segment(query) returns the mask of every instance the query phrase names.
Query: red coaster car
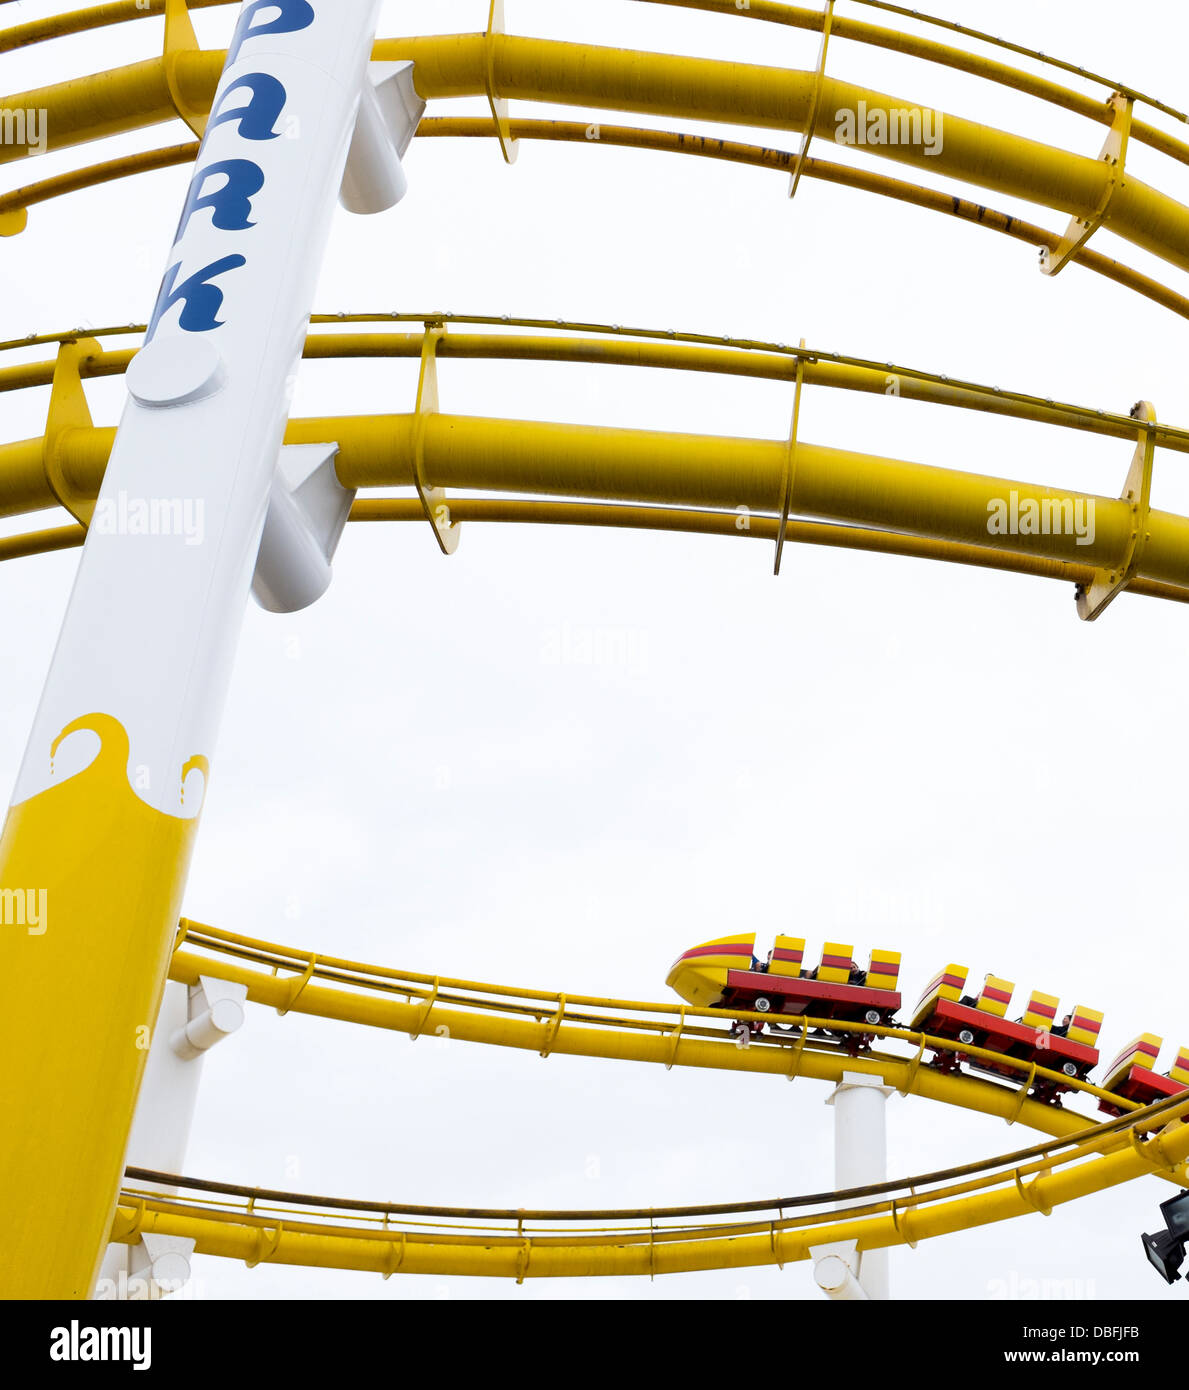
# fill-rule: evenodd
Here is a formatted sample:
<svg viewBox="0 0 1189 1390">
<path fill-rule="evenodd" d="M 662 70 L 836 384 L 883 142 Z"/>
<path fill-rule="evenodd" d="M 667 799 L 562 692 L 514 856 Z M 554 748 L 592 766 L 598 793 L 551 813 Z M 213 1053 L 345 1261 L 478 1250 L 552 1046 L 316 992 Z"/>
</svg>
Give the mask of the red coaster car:
<svg viewBox="0 0 1189 1390">
<path fill-rule="evenodd" d="M 874 950 L 866 972 L 855 966 L 850 945 L 826 943 L 819 966 L 802 974 L 805 940 L 778 935 L 765 963 L 754 957 L 754 933 L 721 938 L 689 949 L 676 959 L 666 983 L 691 1004 L 778 1016 L 809 1017 L 841 1023 L 889 1023 L 902 1003 L 897 988 L 900 953 Z M 762 1021 L 740 1025 L 755 1035 L 764 1029 Z"/>
<path fill-rule="evenodd" d="M 1108 1067 L 1101 1088 L 1144 1106 L 1189 1088 L 1189 1048 L 1181 1048 L 1174 1064 L 1167 1075 L 1157 1074 L 1154 1069 L 1163 1040 L 1157 1035 L 1143 1034 L 1129 1043 Z M 1099 1109 L 1112 1116 L 1124 1114 L 1124 1108 L 1115 1106 L 1106 1100 L 1100 1100 Z"/>
<path fill-rule="evenodd" d="M 992 1051 L 1081 1079 L 1098 1063 L 1099 1055 L 1096 1045 L 1103 1014 L 1079 1005 L 1055 1027 L 1058 998 L 1034 991 L 1021 1020 L 1010 1021 L 1005 1017 L 1015 988 L 1012 982 L 988 974 L 977 998 L 964 994 L 968 970 L 952 963 L 931 980 L 917 1006 L 909 1027 L 932 1035 Z M 979 1070 L 1006 1077 L 1018 1083 L 1028 1074 L 990 1059 L 965 1059 Z M 1036 1096 L 1050 1099 L 1071 1087 L 1044 1077 L 1033 1084 Z M 944 1069 L 954 1069 L 963 1058 L 961 1052 L 937 1051 L 933 1063 Z"/>
</svg>

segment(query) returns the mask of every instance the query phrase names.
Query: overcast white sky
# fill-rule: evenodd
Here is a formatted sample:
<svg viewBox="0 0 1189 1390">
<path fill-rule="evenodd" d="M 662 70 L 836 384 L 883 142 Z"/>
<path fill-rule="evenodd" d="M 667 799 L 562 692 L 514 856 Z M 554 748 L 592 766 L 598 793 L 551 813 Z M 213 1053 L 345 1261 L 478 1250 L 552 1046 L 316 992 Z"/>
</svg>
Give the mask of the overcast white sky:
<svg viewBox="0 0 1189 1390">
<path fill-rule="evenodd" d="M 330 593 L 308 612 L 280 618 L 249 607 L 186 904 L 189 916 L 268 939 L 421 971 L 573 992 L 664 999 L 667 966 L 688 944 L 746 929 L 900 949 L 908 997 L 949 959 L 1106 1010 L 1105 1051 L 1146 1029 L 1189 1043 L 1183 981 L 1187 632 L 1184 608 L 1125 596 L 1095 625 L 1077 622 L 1071 586 L 925 562 L 793 546 L 774 580 L 771 547 L 758 541 L 467 524 L 456 556 L 444 560 L 425 526 L 352 526 L 343 539 Z M 582 319 L 797 341 L 1125 412 L 1142 396 L 1169 422 L 1188 424 L 1183 320 L 1075 266 L 1048 280 L 1030 247 L 932 214 L 806 180 L 791 204 L 784 174 L 644 152 L 528 143 L 509 169 L 493 141 L 431 141 L 411 147 L 408 199 L 376 219 L 337 214 L 315 310 L 434 310 Z M 186 1169 L 197 1176 L 363 1198 L 466 1205 L 608 1207 L 744 1200 L 822 1189 L 833 1181 L 827 1086 L 443 1044 L 251 1009 L 244 1031 L 210 1055 Z M 0 336 L 146 319 L 189 177 L 175 168 L 35 207 L 26 233 L 4 244 Z M 1172 1297 L 1143 1260 L 1138 1239 L 1171 1189 L 1150 1178 L 1072 1207 L 894 1253 L 895 1294 L 973 1299 L 1046 1278 L 1081 1297 Z M 569 365 L 444 362 L 443 410 L 782 439 L 792 392 L 780 384 Z M 1129 444 L 892 400 L 809 391 L 800 432 L 809 441 L 1117 496 L 1131 455 Z M 1184 103 L 1189 11 L 1174 0 L 1119 6 L 1102 0 L 937 0 L 938 10 Z M 314 1272 L 196 1260 L 203 1297 L 817 1298 L 808 1264 L 657 1281 L 504 1282 Z M 619 0 L 508 0 L 508 32 L 807 68 L 817 58 L 817 35 Z M 0 689 L 0 786 L 11 790 L 78 558 L 74 551 L 0 566 L 6 677 Z M 829 66 L 839 77 L 1094 155 L 1104 128 L 975 79 L 835 40 Z M 890 1174 L 906 1175 L 1027 1145 L 1032 1133 L 898 1096 L 889 1103 Z M 296 415 L 409 411 L 415 396 L 415 363 L 306 364 L 293 408 Z M 160 46 L 160 19 L 28 49 L 3 60 L 8 91 L 137 60 Z M 380 33 L 475 31 L 486 21 L 486 0 L 390 1 Z M 8 169 L 4 185 L 187 137 L 180 123 Z M 592 666 L 547 660 L 564 629 L 626 637 L 627 661 Z M 4 440 L 41 434 L 48 391 L 4 397 Z M 1189 203 L 1189 169 L 1133 146 L 1133 172 Z M 1183 459 L 1157 454 L 1154 505 L 1189 510 Z M 1093 245 L 1188 292 L 1189 278 L 1100 231 Z M 115 379 L 88 388 L 97 423 L 117 421 L 124 387 Z M 985 193 L 979 200 L 1059 230 L 1065 217 Z M 204 43 L 225 42 L 232 10 L 195 16 Z M 26 0 L 0 9 L 5 25 L 65 8 Z M 734 130 L 735 138 L 796 149 L 799 136 Z M 430 107 L 483 115 L 483 101 Z M 881 18 L 845 0 L 838 13 Z"/>
</svg>

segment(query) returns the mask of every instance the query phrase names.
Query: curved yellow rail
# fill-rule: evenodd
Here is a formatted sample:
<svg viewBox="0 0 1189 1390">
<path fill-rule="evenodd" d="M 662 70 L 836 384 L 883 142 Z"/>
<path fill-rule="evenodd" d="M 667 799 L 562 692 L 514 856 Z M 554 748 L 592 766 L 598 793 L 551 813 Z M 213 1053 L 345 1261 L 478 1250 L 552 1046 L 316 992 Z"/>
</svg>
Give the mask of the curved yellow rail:
<svg viewBox="0 0 1189 1390">
<path fill-rule="evenodd" d="M 450 491 L 453 519 L 512 520 L 625 526 L 785 539 L 953 561 L 1066 580 L 1084 588 L 1105 572 L 1129 573 L 1125 586 L 1135 593 L 1181 601 L 1189 597 L 1189 519 L 1153 508 L 1144 512 L 1142 544 L 1136 544 L 1136 499 L 1099 497 L 811 444 L 447 415 L 396 415 L 291 420 L 285 438 L 292 443 L 338 441 L 338 477 L 350 488 L 413 487 L 413 438 L 420 434 L 423 470 Z M 415 321 L 420 332 L 315 332 L 307 340 L 305 357 L 418 357 L 431 327 L 445 326 L 436 357 L 565 361 L 694 371 L 881 394 L 894 390 L 909 399 L 1049 424 L 1177 452 L 1189 452 L 1189 429 L 870 360 L 756 340 L 580 323 L 444 314 L 343 315 L 318 315 L 318 327 Z M 79 516 L 100 487 L 115 429 L 62 422 L 51 404 L 46 436 L 0 445 L 0 515 L 17 515 L 62 504 Z M 0 352 L 58 342 L 58 358 L 0 368 L 0 392 L 86 379 L 121 373 L 132 359 L 133 349 L 105 350 L 96 339 L 58 333 L 0 344 Z M 1094 515 L 1093 535 L 1060 526 L 1047 534 L 992 533 L 988 517 L 1014 495 L 1018 507 Z M 0 559 L 80 543 L 81 528 L 56 529 L 0 541 Z M 424 514 L 399 499 L 358 500 L 352 515 L 359 520 L 408 520 Z M 792 459 L 796 478 L 791 499 L 784 496 Z M 493 332 L 459 332 L 459 325 L 495 328 Z M 504 497 L 466 496 L 484 490 Z"/>
<path fill-rule="evenodd" d="M 110 1238 L 129 1244 L 150 1232 L 194 1239 L 196 1253 L 243 1259 L 251 1266 L 265 1262 L 376 1272 L 526 1278 L 649 1275 L 789 1263 L 810 1258 L 813 1246 L 855 1239 L 860 1251 L 906 1244 L 1036 1212 L 1048 1214 L 1057 1206 L 1151 1173 L 1168 1174 L 1189 1155 L 1189 1127 L 1180 1119 L 1189 1109 L 1189 1099 L 1160 1110 L 1166 1125 L 1150 1140 L 1141 1140 L 1133 1129 L 1123 1147 L 1099 1157 L 1082 1144 L 1055 1162 L 1049 1156 L 990 1177 L 813 1217 L 756 1219 L 713 1225 L 675 1225 L 651 1219 L 646 1227 L 586 1228 L 542 1235 L 519 1220 L 513 1229 L 437 1221 L 390 1225 L 389 1213 L 347 1225 L 310 1219 L 310 1211 L 249 1202 L 232 1208 L 192 1199 L 164 1198 L 133 1189 L 122 1192 Z"/>
<path fill-rule="evenodd" d="M 1110 117 L 1103 102 L 1024 70 L 934 40 L 835 14 L 830 26 L 833 36 L 906 55 L 1012 88 L 1093 120 L 1109 125 Z M 1189 115 L 1131 85 L 1045 53 L 948 20 L 878 0 L 854 0 L 859 4 L 945 29 L 970 39 L 1017 55 L 1112 91 L 1117 91 L 1187 124 Z M 113 0 L 107 3 L 49 16 L 0 31 L 0 53 L 58 38 L 164 13 L 167 0 Z M 765 0 L 749 0 L 745 7 L 734 0 L 647 0 L 653 4 L 707 12 L 821 33 L 824 20 L 822 11 Z M 1185 162 L 1189 162 L 1189 147 L 1163 131 L 1135 121 L 1132 137 Z M 234 0 L 185 0 L 190 11 L 227 5 Z"/>
<path fill-rule="evenodd" d="M 373 51 L 379 61 L 413 60 L 417 89 L 425 99 L 487 96 L 489 85 L 498 97 L 797 131 L 833 138 L 835 113 L 865 103 L 868 112 L 920 109 L 922 104 L 810 72 L 501 35 L 465 34 L 378 40 Z M 1109 227 L 1111 231 L 1179 267 L 1189 269 L 1189 208 L 1132 176 L 1117 179 L 1112 165 L 945 113 L 938 113 L 945 139 L 927 150 L 922 143 L 886 143 L 869 147 L 873 154 L 1037 203 Z M 157 58 L 7 97 L 11 108 L 47 111 L 47 149 L 58 149 L 207 110 L 225 57 L 221 50 L 181 50 Z M 1154 144 L 1177 157 L 1189 157 L 1185 146 L 1132 119 L 1128 137 Z M 1064 106 L 1074 101 L 1102 120 L 1102 104 L 1065 92 Z M 16 156 L 15 146 L 1 146 L 0 163 Z M 1031 79 L 1037 95 L 1049 83 Z"/>
<path fill-rule="evenodd" d="M 581 122 L 516 119 L 508 126 L 513 139 L 576 143 L 588 149 L 603 147 L 634 148 L 741 164 L 790 174 L 798 158 L 792 152 L 676 132 L 600 124 L 598 141 L 589 139 L 589 127 Z M 969 200 L 868 170 L 807 156 L 801 167 L 801 176 L 897 200 L 1055 253 L 1062 237 L 1024 220 Z M 197 141 L 115 158 L 0 194 L 0 229 L 20 230 L 28 207 L 113 180 L 189 163 L 199 150 Z M 1072 252 L 1071 261 L 1189 319 L 1189 298 L 1158 281 L 1085 245 Z M 494 138 L 495 129 L 488 119 L 463 117 L 426 117 L 418 125 L 418 137 Z"/>
<path fill-rule="evenodd" d="M 203 973 L 245 984 L 250 999 L 273 1007 L 405 1031 L 529 1048 L 544 1056 L 557 1052 L 840 1080 L 843 1070 L 874 1073 L 899 1089 L 1018 1121 L 1058 1136 L 1058 1141 L 965 1167 L 845 1192 L 707 1207 L 599 1212 L 503 1211 L 405 1206 L 297 1196 L 136 1171 L 130 1179 L 175 1185 L 185 1191 L 165 1197 L 150 1187 L 129 1185 L 122 1194 L 111 1238 L 131 1243 L 147 1232 L 192 1237 L 198 1252 L 242 1259 L 369 1271 L 501 1276 L 517 1278 L 662 1273 L 790 1262 L 808 1257 L 812 1246 L 855 1238 L 863 1250 L 911 1242 L 1037 1211 L 1152 1173 L 1189 1186 L 1189 1097 L 1172 1097 L 1103 1124 L 973 1076 L 941 1073 L 920 1065 L 925 1049 L 951 1050 L 953 1044 L 902 1029 L 862 1028 L 884 1040 L 916 1045 L 912 1058 L 871 1051 L 854 1056 L 809 1040 L 810 1020 L 792 1034 L 738 1046 L 725 1032 L 704 1025 L 722 1019 L 721 1011 L 539 992 L 415 974 L 300 951 L 182 921 L 170 977 L 191 984 Z M 870 1196 L 841 1211 L 788 1213 L 792 1209 Z M 1082 1094 L 1105 1094 L 1087 1083 L 1077 1084 Z M 710 1214 L 731 1218 L 714 1224 L 698 1219 Z"/>
<path fill-rule="evenodd" d="M 274 1008 L 419 1035 L 426 1034 L 533 1051 L 544 1057 L 554 1053 L 777 1075 L 839 1082 L 846 1070 L 876 1073 L 897 1090 L 1019 1123 L 1062 1140 L 1081 1133 L 1092 1122 L 1084 1114 L 1031 1098 L 1025 1091 L 962 1073 L 940 1071 L 923 1064 L 925 1051 L 954 1052 L 1008 1066 L 1029 1084 L 1037 1078 L 1056 1081 L 1089 1098 L 1106 1098 L 1128 1111 L 1140 1108 L 1092 1085 L 1024 1062 L 906 1029 L 856 1024 L 853 1030 L 875 1040 L 907 1045 L 905 1054 L 868 1051 L 858 1055 L 810 1038 L 813 1019 L 787 1033 L 771 1033 L 745 1047 L 724 1030 L 722 1010 L 539 991 L 407 972 L 290 948 L 183 919 L 170 969 L 171 978 L 191 985 L 204 973 L 247 986 L 249 999 Z"/>
</svg>

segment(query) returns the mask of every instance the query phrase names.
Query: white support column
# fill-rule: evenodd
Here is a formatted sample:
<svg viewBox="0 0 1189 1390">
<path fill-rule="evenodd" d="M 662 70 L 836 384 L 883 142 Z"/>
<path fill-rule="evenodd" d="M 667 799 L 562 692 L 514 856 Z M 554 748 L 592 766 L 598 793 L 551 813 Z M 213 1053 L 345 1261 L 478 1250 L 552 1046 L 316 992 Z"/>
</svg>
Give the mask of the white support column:
<svg viewBox="0 0 1189 1390">
<path fill-rule="evenodd" d="M 831 1300 L 844 1301 L 866 1301 L 869 1297 L 857 1276 L 860 1260 L 857 1250 L 857 1241 L 852 1240 L 813 1247 L 809 1247 L 815 1281 Z"/>
<path fill-rule="evenodd" d="M 398 145 L 419 114 L 408 102 L 408 73 L 392 72 L 373 89 L 369 67 L 381 0 L 243 0 L 145 338 L 124 379 L 128 393 L 0 844 L 0 881 L 44 892 L 53 922 L 41 935 L 5 933 L 0 941 L 0 1089 L 3 1113 L 24 1124 L 20 1145 L 0 1145 L 0 1189 L 14 1196 L 0 1268 L 0 1298 L 82 1298 L 91 1292 L 104 1250 L 146 1058 L 144 1038 L 159 1009 L 239 634 L 257 559 L 315 289 L 363 98 Z M 400 193 L 400 180 L 372 122 L 357 171 L 371 207 Z M 295 576 L 296 593 L 271 576 L 280 601 L 308 599 L 318 587 L 308 572 Z M 156 518 L 148 532 L 126 524 L 129 514 Z"/>
<path fill-rule="evenodd" d="M 126 1165 L 164 1173 L 182 1174 L 201 1079 L 203 1054 L 214 1044 L 239 1029 L 244 1021 L 247 986 L 203 976 L 193 987 L 171 981 L 167 983 L 148 1058 L 126 1156 Z M 133 1245 L 110 1244 L 104 1256 L 94 1297 L 101 1300 L 154 1300 L 181 1289 L 188 1281 L 194 1241 L 149 1234 Z M 144 1184 L 164 1194 L 176 1191 L 172 1186 Z"/>
<path fill-rule="evenodd" d="M 886 1098 L 896 1090 L 884 1084 L 880 1076 L 867 1073 L 845 1072 L 826 1103 L 835 1110 L 835 1187 L 842 1190 L 876 1184 L 886 1180 Z M 856 1256 L 854 1269 L 861 1286 L 862 1295 L 873 1300 L 889 1299 L 888 1254 L 887 1250 L 872 1250 Z M 854 1293 L 834 1292 L 819 1279 L 818 1283 L 833 1297 L 857 1297 Z M 837 1270 L 826 1270 L 826 1274 L 836 1274 Z"/>
</svg>

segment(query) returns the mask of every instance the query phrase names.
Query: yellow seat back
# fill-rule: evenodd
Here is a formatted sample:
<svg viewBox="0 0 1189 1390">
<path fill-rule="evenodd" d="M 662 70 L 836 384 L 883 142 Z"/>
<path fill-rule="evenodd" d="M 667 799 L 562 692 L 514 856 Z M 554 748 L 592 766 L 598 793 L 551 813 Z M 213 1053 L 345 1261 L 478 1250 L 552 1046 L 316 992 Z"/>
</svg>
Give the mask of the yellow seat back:
<svg viewBox="0 0 1189 1390">
<path fill-rule="evenodd" d="M 1080 1005 L 1074 1007 L 1071 1014 L 1071 1021 L 1066 1035 L 1069 1040 L 1091 1047 L 1096 1047 L 1104 1015 L 1100 1012 Z"/>
<path fill-rule="evenodd" d="M 1162 1045 L 1162 1038 L 1157 1035 L 1145 1033 L 1134 1039 L 1125 1046 L 1107 1069 L 1107 1076 L 1105 1084 L 1108 1088 L 1116 1073 L 1121 1073 L 1119 1079 L 1134 1067 L 1151 1069 L 1154 1065 Z"/>
<path fill-rule="evenodd" d="M 1021 1020 L 1025 1025 L 1048 1032 L 1055 1023 L 1059 998 L 1034 990 Z"/>
<path fill-rule="evenodd" d="M 976 1008 L 1001 1017 L 1005 1017 L 1015 987 L 1014 983 L 988 974 L 985 978 L 984 984 L 976 1003 Z"/>
<path fill-rule="evenodd" d="M 896 991 L 901 960 L 901 953 L 881 950 L 872 950 L 867 977 L 867 987 L 877 989 Z"/>
<path fill-rule="evenodd" d="M 951 963 L 933 977 L 925 989 L 915 1008 L 910 1026 L 916 1027 L 931 1013 L 934 1002 L 939 999 L 959 1000 L 965 987 L 968 971 L 966 967 Z"/>
<path fill-rule="evenodd" d="M 1181 1047 L 1178 1052 L 1176 1060 L 1169 1073 L 1170 1079 L 1189 1087 L 1189 1047 Z"/>
<path fill-rule="evenodd" d="M 817 974 L 817 980 L 824 982 L 847 982 L 853 965 L 853 945 L 826 942 L 824 946 L 822 958 Z"/>
<path fill-rule="evenodd" d="M 796 978 L 801 975 L 805 946 L 805 939 L 777 935 L 771 956 L 768 970 L 768 974 L 790 978 Z"/>
</svg>

